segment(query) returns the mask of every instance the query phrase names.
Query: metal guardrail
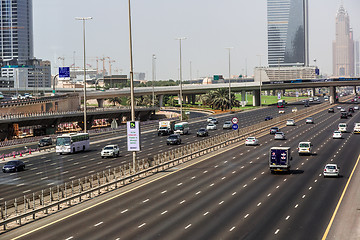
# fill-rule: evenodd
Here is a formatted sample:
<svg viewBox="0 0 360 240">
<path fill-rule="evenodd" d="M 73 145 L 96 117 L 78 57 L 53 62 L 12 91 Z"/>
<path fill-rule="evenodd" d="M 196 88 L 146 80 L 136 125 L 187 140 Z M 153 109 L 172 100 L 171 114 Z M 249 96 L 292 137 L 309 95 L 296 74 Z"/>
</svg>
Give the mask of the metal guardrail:
<svg viewBox="0 0 360 240">
<path fill-rule="evenodd" d="M 120 166 L 69 182 L 34 193 L 17 198 L 12 201 L 6 201 L 0 205 L 0 216 L 1 214 L 0 226 L 3 226 L 4 231 L 9 227 L 15 227 L 22 224 L 47 215 L 49 212 L 53 212 L 81 202 L 122 186 L 124 186 L 134 181 L 148 176 L 204 155 L 237 142 L 244 140 L 247 136 L 257 134 L 274 125 L 282 123 L 287 119 L 291 118 L 295 120 L 303 119 L 311 114 L 315 114 L 323 110 L 327 103 L 324 103 L 310 109 L 303 109 L 293 113 L 277 117 L 272 120 L 253 125 L 244 129 L 230 132 L 219 135 L 193 143 L 162 153 L 154 155 L 153 158 L 138 160 L 136 164 L 136 171 L 133 172 L 131 163 L 125 164 Z"/>
</svg>

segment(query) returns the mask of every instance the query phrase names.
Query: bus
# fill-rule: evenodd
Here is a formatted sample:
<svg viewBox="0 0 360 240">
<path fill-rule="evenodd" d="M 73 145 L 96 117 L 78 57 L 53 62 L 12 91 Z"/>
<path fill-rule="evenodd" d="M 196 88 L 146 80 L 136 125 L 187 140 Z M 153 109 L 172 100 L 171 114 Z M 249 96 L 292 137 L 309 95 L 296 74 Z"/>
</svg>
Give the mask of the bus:
<svg viewBox="0 0 360 240">
<path fill-rule="evenodd" d="M 73 153 L 79 151 L 85 151 L 89 149 L 90 145 L 89 134 L 87 133 L 71 133 L 69 134 L 64 134 L 60 136 L 57 137 L 56 142 L 56 153 L 60 154 L 65 153 Z"/>
<path fill-rule="evenodd" d="M 284 108 L 286 103 L 285 100 L 279 100 L 277 103 L 277 107 L 280 108 Z"/>
<path fill-rule="evenodd" d="M 189 130 L 189 126 L 188 122 L 183 122 L 175 124 L 175 129 L 174 133 L 176 134 L 180 134 L 185 135 L 183 134 L 188 134 L 190 129 Z"/>
</svg>

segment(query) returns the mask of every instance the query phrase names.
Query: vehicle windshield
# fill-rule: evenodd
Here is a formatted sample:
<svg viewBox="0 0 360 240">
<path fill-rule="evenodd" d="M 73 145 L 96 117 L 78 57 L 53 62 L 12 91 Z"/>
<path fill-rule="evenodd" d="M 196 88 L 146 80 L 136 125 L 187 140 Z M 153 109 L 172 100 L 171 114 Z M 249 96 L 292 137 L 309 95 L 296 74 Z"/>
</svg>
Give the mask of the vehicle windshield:
<svg viewBox="0 0 360 240">
<path fill-rule="evenodd" d="M 181 125 L 175 125 L 175 130 L 182 130 L 185 128 Z"/>
<path fill-rule="evenodd" d="M 248 137 L 247 140 L 255 140 L 255 138 L 253 137 Z"/>
<path fill-rule="evenodd" d="M 115 148 L 112 146 L 108 146 L 103 148 L 105 149 L 103 150 L 113 150 Z"/>
<path fill-rule="evenodd" d="M 70 137 L 58 137 L 56 141 L 56 145 L 59 146 L 69 146 L 71 142 Z"/>
<path fill-rule="evenodd" d="M 160 127 L 160 129 L 164 129 L 167 130 L 169 128 L 165 127 Z"/>
<path fill-rule="evenodd" d="M 305 148 L 307 148 L 311 146 L 307 143 L 302 143 L 298 146 L 300 147 Z"/>
<path fill-rule="evenodd" d="M 223 124 L 232 124 L 230 123 L 232 122 L 228 121 Z"/>
<path fill-rule="evenodd" d="M 340 127 L 346 127 L 346 124 L 339 124 Z"/>
<path fill-rule="evenodd" d="M 175 135 L 171 135 L 167 138 L 172 139 L 176 139 L 179 138 Z"/>
<path fill-rule="evenodd" d="M 202 128 L 198 130 L 199 132 L 204 131 L 206 131 L 206 129 Z"/>
<path fill-rule="evenodd" d="M 330 169 L 336 169 L 336 167 L 334 166 L 328 166 L 325 168 Z"/>
<path fill-rule="evenodd" d="M 5 164 L 6 165 L 16 165 L 16 161 L 10 161 Z"/>
</svg>

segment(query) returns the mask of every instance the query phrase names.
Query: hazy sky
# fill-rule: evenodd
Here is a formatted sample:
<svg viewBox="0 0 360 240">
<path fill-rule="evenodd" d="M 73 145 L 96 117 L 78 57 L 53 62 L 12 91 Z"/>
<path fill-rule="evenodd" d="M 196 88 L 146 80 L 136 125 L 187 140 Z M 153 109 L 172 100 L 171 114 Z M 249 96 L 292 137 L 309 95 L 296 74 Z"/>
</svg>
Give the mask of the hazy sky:
<svg viewBox="0 0 360 240">
<path fill-rule="evenodd" d="M 152 54 L 156 54 L 156 80 L 179 79 L 179 41 L 174 40 L 179 37 L 188 37 L 182 43 L 182 49 L 183 79 L 190 79 L 190 61 L 192 72 L 192 78 L 221 74 L 228 77 L 228 51 L 225 47 L 234 47 L 231 51 L 231 75 L 245 74 L 252 75 L 254 67 L 260 65 L 260 54 L 262 65 L 267 65 L 267 0 L 131 0 L 132 16 L 134 72 L 145 72 L 147 79 L 152 80 Z M 52 62 L 53 72 L 57 72 L 57 67 L 63 63 L 58 57 L 64 57 L 66 67 L 74 63 L 74 51 L 76 66 L 83 65 L 83 53 L 82 22 L 73 18 L 90 16 L 94 18 L 86 22 L 86 47 L 87 63 L 96 69 L 96 58 L 110 57 L 113 61 L 112 66 L 112 74 L 128 74 L 130 70 L 129 56 L 128 0 L 33 0 L 34 22 L 34 47 L 36 57 Z M 322 73 L 332 74 L 332 43 L 335 38 L 335 17 L 342 0 L 309 0 L 309 36 L 311 65 L 314 58 Z M 343 0 L 345 8 L 349 14 L 355 40 L 360 40 L 360 0 Z M 107 58 L 105 67 L 108 71 L 109 62 Z M 99 60 L 99 69 L 103 63 Z"/>
</svg>

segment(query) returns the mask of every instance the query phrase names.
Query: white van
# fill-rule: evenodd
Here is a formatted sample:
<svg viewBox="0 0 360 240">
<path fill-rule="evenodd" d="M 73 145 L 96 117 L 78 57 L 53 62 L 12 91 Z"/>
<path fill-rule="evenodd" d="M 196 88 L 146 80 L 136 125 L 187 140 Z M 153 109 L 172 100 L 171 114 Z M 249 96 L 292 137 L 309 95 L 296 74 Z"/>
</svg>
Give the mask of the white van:
<svg viewBox="0 0 360 240">
<path fill-rule="evenodd" d="M 189 126 L 188 122 L 183 122 L 175 124 L 175 128 L 173 129 L 175 129 L 174 133 L 176 134 L 180 134 L 185 135 L 183 134 L 188 134 L 190 129 L 189 130 Z"/>
<path fill-rule="evenodd" d="M 360 133 L 360 123 L 355 123 L 354 129 L 353 132 L 355 134 Z"/>
<path fill-rule="evenodd" d="M 298 146 L 298 151 L 299 155 L 308 154 L 306 155 L 311 155 L 312 153 L 312 146 L 311 142 L 300 142 Z"/>
<path fill-rule="evenodd" d="M 338 130 L 341 132 L 347 132 L 347 124 L 345 123 L 339 123 L 338 126 Z"/>
</svg>

